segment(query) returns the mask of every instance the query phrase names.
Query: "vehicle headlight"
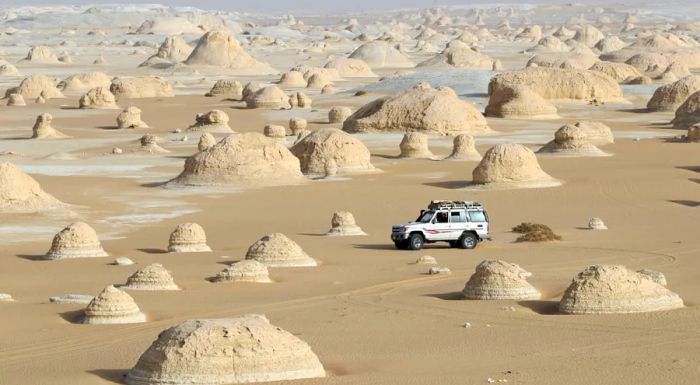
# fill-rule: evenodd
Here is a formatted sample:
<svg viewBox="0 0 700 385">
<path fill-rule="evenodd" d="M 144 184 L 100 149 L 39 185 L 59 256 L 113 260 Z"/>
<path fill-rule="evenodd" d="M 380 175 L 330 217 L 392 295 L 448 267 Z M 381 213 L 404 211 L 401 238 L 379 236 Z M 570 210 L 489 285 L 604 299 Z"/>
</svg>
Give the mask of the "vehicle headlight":
<svg viewBox="0 0 700 385">
<path fill-rule="evenodd" d="M 400 230 L 400 232 L 404 232 L 408 231 L 408 228 L 406 227 L 402 227 Z"/>
</svg>

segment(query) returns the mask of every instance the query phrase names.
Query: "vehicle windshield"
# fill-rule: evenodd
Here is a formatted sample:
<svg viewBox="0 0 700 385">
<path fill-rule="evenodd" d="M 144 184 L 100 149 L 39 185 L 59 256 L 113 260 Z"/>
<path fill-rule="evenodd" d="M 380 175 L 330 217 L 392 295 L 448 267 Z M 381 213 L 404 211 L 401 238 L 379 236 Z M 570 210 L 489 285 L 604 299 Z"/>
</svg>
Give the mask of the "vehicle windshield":
<svg viewBox="0 0 700 385">
<path fill-rule="evenodd" d="M 422 223 L 426 223 L 430 222 L 435 213 L 434 211 L 426 211 L 420 215 L 416 221 L 417 222 Z"/>
</svg>

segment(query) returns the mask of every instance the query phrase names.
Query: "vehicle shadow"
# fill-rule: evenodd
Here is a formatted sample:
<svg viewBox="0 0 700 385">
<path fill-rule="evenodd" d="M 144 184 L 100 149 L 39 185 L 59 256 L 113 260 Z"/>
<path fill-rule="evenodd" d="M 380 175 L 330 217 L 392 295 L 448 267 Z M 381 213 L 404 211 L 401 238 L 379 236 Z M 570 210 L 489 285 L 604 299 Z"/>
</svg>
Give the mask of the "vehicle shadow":
<svg viewBox="0 0 700 385">
<path fill-rule="evenodd" d="M 353 247 L 356 248 L 360 249 L 377 250 L 396 250 L 396 247 L 392 244 L 354 244 Z"/>
</svg>

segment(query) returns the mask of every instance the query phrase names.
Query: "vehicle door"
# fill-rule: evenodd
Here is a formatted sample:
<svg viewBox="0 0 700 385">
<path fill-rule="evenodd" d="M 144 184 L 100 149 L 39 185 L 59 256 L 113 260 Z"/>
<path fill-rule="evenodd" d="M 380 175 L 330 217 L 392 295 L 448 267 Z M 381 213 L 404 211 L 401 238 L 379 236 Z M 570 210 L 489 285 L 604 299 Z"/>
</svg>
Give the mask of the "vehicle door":
<svg viewBox="0 0 700 385">
<path fill-rule="evenodd" d="M 450 235 L 449 239 L 454 240 L 458 239 L 464 231 L 469 229 L 469 224 L 466 210 L 450 210 Z"/>
<path fill-rule="evenodd" d="M 449 214 L 449 210 L 438 210 L 434 218 L 431 225 L 426 231 L 426 235 L 429 240 L 445 240 L 449 239 L 450 233 Z"/>
<path fill-rule="evenodd" d="M 488 228 L 488 220 L 485 211 L 477 210 L 468 212 L 470 221 L 474 230 L 476 230 L 477 234 L 483 235 L 488 234 L 489 229 Z"/>
</svg>

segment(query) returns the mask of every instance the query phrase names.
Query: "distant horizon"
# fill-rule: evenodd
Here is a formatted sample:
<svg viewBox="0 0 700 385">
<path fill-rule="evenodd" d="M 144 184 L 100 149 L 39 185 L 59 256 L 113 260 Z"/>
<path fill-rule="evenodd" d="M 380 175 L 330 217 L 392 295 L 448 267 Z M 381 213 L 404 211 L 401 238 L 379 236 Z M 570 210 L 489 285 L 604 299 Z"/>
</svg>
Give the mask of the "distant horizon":
<svg viewBox="0 0 700 385">
<path fill-rule="evenodd" d="M 323 12 L 370 11 L 405 8 L 426 8 L 442 6 L 454 6 L 487 5 L 496 6 L 500 4 L 506 5 L 527 4 L 598 4 L 605 5 L 620 4 L 641 5 L 648 4 L 648 1 L 615 1 L 611 3 L 604 0 L 583 0 L 573 1 L 569 0 L 523 1 L 516 0 L 496 2 L 485 0 L 384 0 L 380 2 L 371 0 L 357 0 L 350 2 L 340 2 L 316 0 L 299 0 L 291 3 L 287 0 L 269 0 L 265 2 L 252 3 L 248 1 L 234 0 L 230 1 L 222 0 L 201 0 L 196 2 L 191 0 L 164 0 L 160 1 L 146 0 L 119 1 L 109 0 L 96 0 L 81 2 L 66 0 L 4 0 L 0 7 L 39 6 L 62 6 L 76 5 L 81 6 L 94 5 L 127 4 L 141 5 L 156 4 L 178 7 L 191 7 L 206 10 L 261 12 L 314 11 Z M 670 3 L 679 2 L 684 3 L 680 1 L 670 1 Z"/>
</svg>

